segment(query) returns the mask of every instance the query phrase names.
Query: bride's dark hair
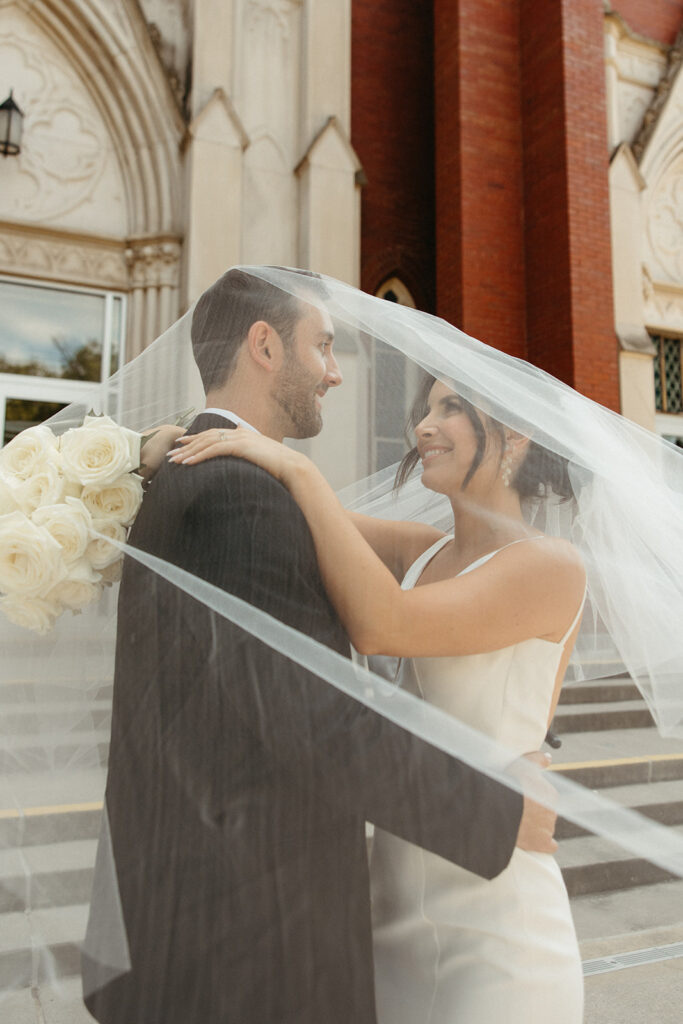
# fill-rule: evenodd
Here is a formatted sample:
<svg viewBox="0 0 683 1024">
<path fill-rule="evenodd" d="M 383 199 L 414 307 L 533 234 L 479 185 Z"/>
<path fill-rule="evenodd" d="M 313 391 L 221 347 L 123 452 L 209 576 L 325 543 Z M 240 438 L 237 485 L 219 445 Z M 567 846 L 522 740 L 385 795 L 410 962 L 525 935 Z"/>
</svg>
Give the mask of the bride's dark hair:
<svg viewBox="0 0 683 1024">
<path fill-rule="evenodd" d="M 548 496 L 551 492 L 563 499 L 573 498 L 573 489 L 569 477 L 567 460 L 530 440 L 525 455 L 510 483 L 522 499 Z M 480 466 L 490 439 L 494 438 L 499 443 L 502 460 L 505 443 L 504 426 L 493 418 L 481 413 L 473 404 L 459 395 L 459 401 L 473 428 L 477 446 L 475 454 L 462 485 L 464 491 Z M 437 378 L 432 375 L 425 375 L 420 385 L 409 415 L 405 434 L 408 445 L 412 443 L 415 428 L 429 413 L 428 397 Z M 399 489 L 406 481 L 419 461 L 418 449 L 414 444 L 399 465 L 394 484 L 394 489 Z"/>
</svg>

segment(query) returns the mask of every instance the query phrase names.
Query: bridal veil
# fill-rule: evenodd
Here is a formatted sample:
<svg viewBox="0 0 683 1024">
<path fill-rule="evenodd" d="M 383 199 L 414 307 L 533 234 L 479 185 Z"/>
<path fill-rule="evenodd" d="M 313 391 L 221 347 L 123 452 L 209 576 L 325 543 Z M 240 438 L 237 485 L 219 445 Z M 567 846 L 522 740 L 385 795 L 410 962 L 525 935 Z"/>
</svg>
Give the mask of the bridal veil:
<svg viewBox="0 0 683 1024">
<path fill-rule="evenodd" d="M 683 738 L 683 453 L 670 444 L 592 402 L 535 367 L 484 345 L 436 317 L 370 296 L 336 280 L 322 278 L 339 348 L 353 352 L 357 374 L 372 366 L 379 376 L 382 402 L 402 419 L 410 403 L 410 384 L 426 373 L 447 383 L 480 417 L 531 438 L 536 460 L 549 469 L 525 497 L 525 514 L 536 529 L 570 540 L 582 553 L 588 580 L 586 608 L 569 671 L 574 680 L 627 674 L 637 684 L 663 736 Z M 15 957 L 5 958 L 1 982 L 5 988 L 40 987 L 68 972 L 75 946 L 56 937 L 57 919 L 86 902 L 91 852 L 83 848 L 81 872 L 60 869 L 60 810 L 79 807 L 84 815 L 99 815 L 104 793 L 116 623 L 116 585 L 81 615 L 64 614 L 48 636 L 37 636 L 3 620 L 0 624 L 3 654 L 0 694 L 6 706 L 0 740 L 0 853 L 4 866 L 5 905 L 13 911 Z M 171 564 L 127 545 L 126 553 L 233 624 L 317 676 L 321 687 L 335 687 L 449 753 L 514 786 L 504 769 L 511 757 L 489 739 L 389 683 L 381 674 L 346 658 L 252 606 Z M 191 310 L 104 386 L 94 387 L 88 402 L 63 410 L 49 423 L 57 435 L 82 421 L 91 408 L 136 431 L 175 421 L 190 408 L 202 409 L 203 394 L 190 343 Z M 683 838 L 555 773 L 560 814 L 683 877 Z M 374 516 L 417 520 L 450 529 L 448 501 L 422 487 L 418 469 L 396 490 L 394 464 L 347 485 L 339 495 L 348 508 Z M 98 855 L 107 868 L 108 890 L 99 894 L 108 909 L 86 939 L 86 953 L 114 978 L 130 966 L 105 813 Z M 250 267 L 242 269 L 285 293 L 301 296 L 301 275 L 282 268 Z M 75 914 L 74 943 L 84 938 L 86 916 Z"/>
</svg>

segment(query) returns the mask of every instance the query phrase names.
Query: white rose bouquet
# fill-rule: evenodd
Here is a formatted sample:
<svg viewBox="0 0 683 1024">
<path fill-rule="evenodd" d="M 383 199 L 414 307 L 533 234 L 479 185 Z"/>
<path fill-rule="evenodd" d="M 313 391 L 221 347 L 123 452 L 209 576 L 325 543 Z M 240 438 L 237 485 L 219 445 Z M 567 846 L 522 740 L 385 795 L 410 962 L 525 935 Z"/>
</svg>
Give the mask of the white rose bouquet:
<svg viewBox="0 0 683 1024">
<path fill-rule="evenodd" d="M 11 622 L 45 634 L 64 610 L 78 612 L 99 598 L 104 588 L 118 580 L 123 556 L 119 545 L 124 542 L 143 498 L 142 478 L 136 471 L 140 468 L 141 436 L 115 423 L 109 416 L 87 415 L 82 426 L 69 430 L 58 438 L 46 425 L 26 429 L 0 450 L 0 608 Z"/>
</svg>

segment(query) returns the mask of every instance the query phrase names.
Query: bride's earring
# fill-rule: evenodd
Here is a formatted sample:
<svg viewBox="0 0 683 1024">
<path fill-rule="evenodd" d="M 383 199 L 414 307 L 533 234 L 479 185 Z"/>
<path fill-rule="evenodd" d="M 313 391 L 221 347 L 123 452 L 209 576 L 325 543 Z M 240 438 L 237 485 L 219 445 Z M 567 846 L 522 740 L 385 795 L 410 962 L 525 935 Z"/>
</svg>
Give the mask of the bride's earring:
<svg viewBox="0 0 683 1024">
<path fill-rule="evenodd" d="M 506 488 L 510 486 L 512 471 L 512 447 L 508 444 L 505 449 L 504 455 L 501 461 L 501 474 L 503 483 Z"/>
</svg>

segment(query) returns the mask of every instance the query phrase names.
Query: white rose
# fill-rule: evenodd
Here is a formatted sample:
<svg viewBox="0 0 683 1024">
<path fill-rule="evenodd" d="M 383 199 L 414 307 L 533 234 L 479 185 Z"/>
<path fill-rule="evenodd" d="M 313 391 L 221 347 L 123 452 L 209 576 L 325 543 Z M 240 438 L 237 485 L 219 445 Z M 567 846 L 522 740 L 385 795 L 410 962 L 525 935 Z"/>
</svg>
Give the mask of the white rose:
<svg viewBox="0 0 683 1024">
<path fill-rule="evenodd" d="M 0 599 L 0 609 L 11 622 L 22 627 L 30 629 L 42 635 L 48 633 L 52 628 L 56 619 L 63 610 L 59 603 L 45 598 L 11 595 Z"/>
<path fill-rule="evenodd" d="M 36 525 L 44 527 L 60 545 L 65 562 L 69 565 L 82 558 L 89 543 L 92 520 L 89 512 L 79 499 L 66 496 L 64 501 L 57 504 L 42 506 L 35 511 L 31 518 Z"/>
<path fill-rule="evenodd" d="M 60 546 L 47 530 L 34 524 L 22 513 L 17 511 L 0 517 L 0 592 L 13 595 L 32 597 L 46 594 L 67 573 Z"/>
<path fill-rule="evenodd" d="M 57 441 L 50 428 L 43 425 L 39 425 L 22 431 L 0 450 L 0 469 L 7 476 L 26 481 L 46 459 L 53 460 L 58 458 Z"/>
<path fill-rule="evenodd" d="M 104 567 L 100 571 L 101 579 L 105 585 L 109 586 L 120 581 L 122 576 L 123 557 L 121 556 L 115 561 Z"/>
<path fill-rule="evenodd" d="M 14 489 L 6 478 L 0 475 L 0 515 L 4 515 L 17 510 L 18 506 L 14 494 Z"/>
<path fill-rule="evenodd" d="M 57 584 L 47 595 L 48 599 L 60 603 L 72 611 L 80 611 L 99 598 L 103 589 L 100 579 L 99 574 L 95 573 L 87 559 L 83 558 L 69 567 L 68 575 Z"/>
<path fill-rule="evenodd" d="M 82 426 L 68 431 L 62 436 L 60 448 L 64 472 L 68 479 L 84 485 L 109 485 L 123 475 L 137 469 L 140 463 L 140 435 L 120 426 L 107 416 L 97 417 L 86 417 Z"/>
<path fill-rule="evenodd" d="M 111 540 L 124 544 L 126 537 L 126 530 L 117 520 L 94 520 L 92 524 L 92 534 L 101 534 L 90 541 L 86 553 L 87 558 L 94 569 L 102 570 L 118 560 L 122 557 L 122 552 Z"/>
<path fill-rule="evenodd" d="M 54 505 L 61 501 L 64 495 L 66 482 L 55 463 L 44 459 L 40 466 L 36 465 L 34 471 L 30 477 L 15 484 L 12 488 L 12 495 L 21 511 L 29 517 L 38 508 L 44 505 Z"/>
<path fill-rule="evenodd" d="M 88 486 L 84 488 L 81 497 L 84 504 L 94 519 L 113 519 L 122 524 L 127 525 L 134 520 L 143 498 L 142 478 L 136 474 L 128 473 L 105 487 Z"/>
</svg>

